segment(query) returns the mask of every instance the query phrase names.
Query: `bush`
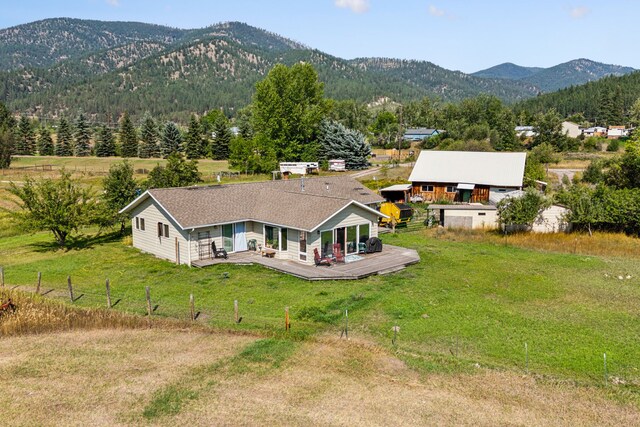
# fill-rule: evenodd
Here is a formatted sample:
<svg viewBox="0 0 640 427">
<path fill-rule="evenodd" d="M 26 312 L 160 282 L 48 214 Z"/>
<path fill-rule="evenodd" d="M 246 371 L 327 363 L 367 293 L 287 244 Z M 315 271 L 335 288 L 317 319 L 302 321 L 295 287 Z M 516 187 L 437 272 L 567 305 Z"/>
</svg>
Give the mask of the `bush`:
<svg viewBox="0 0 640 427">
<path fill-rule="evenodd" d="M 615 152 L 619 151 L 620 147 L 620 140 L 618 139 L 613 139 L 612 141 L 611 139 L 607 146 L 607 151 L 610 152 Z"/>
</svg>

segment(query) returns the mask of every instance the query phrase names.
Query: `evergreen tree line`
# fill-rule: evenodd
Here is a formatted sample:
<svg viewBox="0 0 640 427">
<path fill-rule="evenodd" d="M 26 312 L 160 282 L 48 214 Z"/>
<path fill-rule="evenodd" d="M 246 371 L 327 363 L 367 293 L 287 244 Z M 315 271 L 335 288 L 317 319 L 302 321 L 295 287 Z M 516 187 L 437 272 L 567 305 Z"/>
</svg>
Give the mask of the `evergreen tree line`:
<svg viewBox="0 0 640 427">
<path fill-rule="evenodd" d="M 187 131 L 183 133 L 175 122 L 169 122 L 159 125 L 149 113 L 145 114 L 138 129 L 126 111 L 122 116 L 117 130 L 105 125 L 92 128 L 83 113 L 72 123 L 63 117 L 58 121 L 55 135 L 50 127 L 38 125 L 35 120 L 31 120 L 23 115 L 17 123 L 11 122 L 4 123 L 5 127 L 11 130 L 12 137 L 9 150 L 12 154 L 21 155 L 90 156 L 107 157 L 114 156 L 148 158 L 166 158 L 172 153 L 183 153 L 190 159 L 197 159 L 209 157 L 220 160 L 228 159 L 230 142 L 233 136 L 230 129 L 230 121 L 221 113 L 216 111 L 198 119 L 192 114 Z M 7 109 L 2 105 L 7 117 L 12 118 Z"/>
</svg>

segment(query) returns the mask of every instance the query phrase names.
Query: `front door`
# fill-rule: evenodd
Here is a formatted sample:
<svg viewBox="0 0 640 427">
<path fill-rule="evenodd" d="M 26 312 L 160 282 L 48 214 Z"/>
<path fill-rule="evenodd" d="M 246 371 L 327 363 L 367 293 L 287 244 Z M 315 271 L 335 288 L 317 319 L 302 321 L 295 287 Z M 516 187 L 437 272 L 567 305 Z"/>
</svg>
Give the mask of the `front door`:
<svg viewBox="0 0 640 427">
<path fill-rule="evenodd" d="M 228 252 L 234 252 L 234 224 L 226 224 L 222 226 L 222 236 L 223 248 Z"/>
</svg>

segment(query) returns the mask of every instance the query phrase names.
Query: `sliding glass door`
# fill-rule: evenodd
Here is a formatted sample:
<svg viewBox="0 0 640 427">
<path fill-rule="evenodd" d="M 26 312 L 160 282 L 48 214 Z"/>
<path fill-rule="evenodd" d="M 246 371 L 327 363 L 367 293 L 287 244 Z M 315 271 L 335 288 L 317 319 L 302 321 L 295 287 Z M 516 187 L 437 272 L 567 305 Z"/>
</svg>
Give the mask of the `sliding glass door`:
<svg viewBox="0 0 640 427">
<path fill-rule="evenodd" d="M 222 236 L 223 248 L 228 252 L 234 252 L 234 224 L 226 224 L 222 226 Z"/>
</svg>

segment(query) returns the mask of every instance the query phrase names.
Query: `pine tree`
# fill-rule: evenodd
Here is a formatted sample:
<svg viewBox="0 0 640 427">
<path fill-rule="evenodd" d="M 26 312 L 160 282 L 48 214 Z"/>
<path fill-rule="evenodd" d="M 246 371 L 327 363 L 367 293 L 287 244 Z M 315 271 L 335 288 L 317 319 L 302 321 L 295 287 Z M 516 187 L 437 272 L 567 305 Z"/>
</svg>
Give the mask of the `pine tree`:
<svg viewBox="0 0 640 427">
<path fill-rule="evenodd" d="M 360 169 L 364 169 L 369 166 L 368 157 L 371 153 L 371 147 L 366 141 L 364 136 L 361 132 L 349 129 L 338 122 L 324 121 L 321 126 L 319 139 L 320 145 L 319 151 L 324 159 L 344 159 L 347 170 Z"/>
<path fill-rule="evenodd" d="M 125 112 L 121 120 L 121 123 L 119 135 L 120 148 L 122 157 L 136 157 L 138 153 L 138 139 L 136 129 L 135 129 L 127 112 Z"/>
<path fill-rule="evenodd" d="M 38 138 L 37 145 L 38 152 L 40 156 L 50 156 L 54 154 L 54 150 L 53 141 L 49 129 L 43 126 L 40 130 Z"/>
<path fill-rule="evenodd" d="M 176 124 L 172 122 L 167 122 L 164 127 L 162 132 L 160 146 L 160 151 L 163 158 L 167 158 L 171 154 L 175 152 L 179 152 L 181 148 L 182 140 L 182 136 Z"/>
<path fill-rule="evenodd" d="M 18 138 L 17 143 L 15 147 L 15 154 L 24 155 L 35 155 L 35 145 L 36 139 L 34 131 L 31 123 L 27 117 L 24 114 L 20 119 L 18 126 Z"/>
<path fill-rule="evenodd" d="M 72 136 L 70 127 L 66 119 L 61 118 L 58 129 L 57 138 L 57 142 L 55 148 L 55 156 L 73 156 L 72 147 Z"/>
<path fill-rule="evenodd" d="M 191 115 L 189 127 L 184 144 L 185 148 L 184 150 L 188 159 L 199 159 L 203 157 L 205 150 L 204 145 L 204 141 L 202 136 L 202 132 L 200 124 L 196 118 L 195 115 Z"/>
<path fill-rule="evenodd" d="M 149 113 L 146 113 L 143 120 L 141 131 L 141 141 L 139 145 L 138 156 L 141 158 L 155 158 L 159 157 L 158 135 L 158 131 L 156 123 Z"/>
<path fill-rule="evenodd" d="M 99 130 L 95 148 L 97 158 L 98 157 L 110 157 L 116 155 L 115 144 L 115 139 L 113 133 L 110 128 L 104 125 Z"/>
<path fill-rule="evenodd" d="M 212 158 L 216 160 L 227 160 L 229 157 L 229 147 L 232 136 L 229 127 L 229 122 L 226 117 L 220 116 L 214 123 L 214 128 L 215 137 L 212 146 Z"/>
<path fill-rule="evenodd" d="M 80 113 L 77 119 L 75 127 L 76 127 L 74 138 L 75 142 L 75 156 L 82 157 L 89 156 L 91 153 L 90 140 L 91 136 L 91 132 L 88 124 L 84 115 L 85 114 Z"/>
</svg>

